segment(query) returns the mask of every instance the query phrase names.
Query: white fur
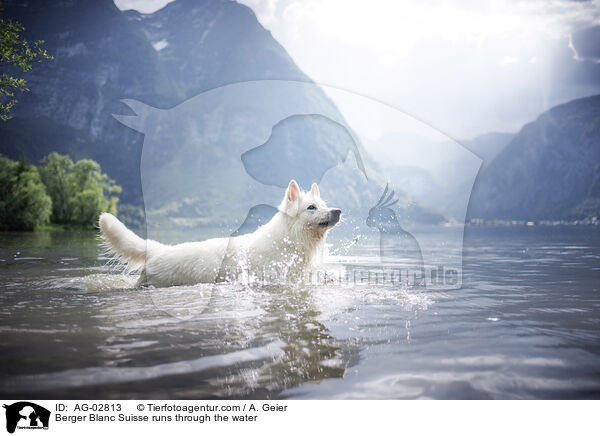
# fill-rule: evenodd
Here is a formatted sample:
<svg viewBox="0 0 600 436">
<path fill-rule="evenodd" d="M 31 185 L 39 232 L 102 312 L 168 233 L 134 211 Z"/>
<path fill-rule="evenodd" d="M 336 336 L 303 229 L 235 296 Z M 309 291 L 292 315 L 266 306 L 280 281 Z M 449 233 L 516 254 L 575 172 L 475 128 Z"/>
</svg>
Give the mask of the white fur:
<svg viewBox="0 0 600 436">
<path fill-rule="evenodd" d="M 141 268 L 141 275 L 138 284 L 160 286 L 187 285 L 237 279 L 241 272 L 259 276 L 265 273 L 282 273 L 288 277 L 299 274 L 312 265 L 323 247 L 327 230 L 337 223 L 339 211 L 329 208 L 321 198 L 317 185 L 313 184 L 310 192 L 305 193 L 300 190 L 296 182 L 291 180 L 279 210 L 271 220 L 253 233 L 229 238 L 217 238 L 199 242 L 191 242 L 168 246 L 155 241 L 141 239 L 111 214 L 105 213 L 100 216 L 99 222 L 101 233 L 109 252 L 132 268 Z M 316 206 L 314 210 L 307 209 L 312 205 Z"/>
</svg>

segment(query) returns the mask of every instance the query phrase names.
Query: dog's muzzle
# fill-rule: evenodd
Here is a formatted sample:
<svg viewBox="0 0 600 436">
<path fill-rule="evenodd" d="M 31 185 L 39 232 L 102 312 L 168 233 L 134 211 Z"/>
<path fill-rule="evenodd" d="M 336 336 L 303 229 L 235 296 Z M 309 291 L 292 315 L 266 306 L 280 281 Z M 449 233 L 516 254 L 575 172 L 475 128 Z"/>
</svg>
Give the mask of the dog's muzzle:
<svg viewBox="0 0 600 436">
<path fill-rule="evenodd" d="M 341 211 L 340 209 L 332 209 L 329 214 L 329 216 L 327 220 L 320 223 L 319 222 L 319 226 L 326 227 L 332 227 L 339 222 Z"/>
</svg>

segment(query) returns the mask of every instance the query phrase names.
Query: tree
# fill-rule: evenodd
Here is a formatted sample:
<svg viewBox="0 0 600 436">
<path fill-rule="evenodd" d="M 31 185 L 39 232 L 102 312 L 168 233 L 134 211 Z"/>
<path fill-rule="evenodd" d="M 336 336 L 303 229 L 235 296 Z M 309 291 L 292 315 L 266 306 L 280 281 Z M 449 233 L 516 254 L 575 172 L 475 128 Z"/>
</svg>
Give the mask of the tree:
<svg viewBox="0 0 600 436">
<path fill-rule="evenodd" d="M 70 210 L 69 199 L 72 194 L 72 190 L 70 184 L 69 176 L 74 167 L 74 163 L 69 156 L 63 155 L 53 152 L 42 160 L 42 164 L 39 168 L 40 175 L 48 193 L 52 199 L 52 220 L 54 223 L 65 224 L 70 222 Z"/>
<path fill-rule="evenodd" d="M 71 157 L 52 153 L 42 160 L 42 165 L 37 168 L 23 161 L 16 162 L 0 155 L 0 230 L 31 230 L 50 221 L 59 224 L 73 224 L 86 227 L 95 227 L 100 214 L 104 212 L 116 213 L 118 199 L 117 195 L 121 192 L 121 187 L 101 171 L 100 165 L 93 160 L 83 159 L 74 164 Z"/>
<path fill-rule="evenodd" d="M 53 202 L 53 212 L 52 221 L 59 224 L 75 224 L 88 227 L 92 227 L 96 225 L 99 215 L 103 212 L 108 212 L 116 214 L 116 206 L 118 202 L 117 194 L 121 193 L 121 187 L 117 185 L 107 175 L 102 173 L 100 165 L 95 161 L 88 159 L 83 159 L 74 164 L 70 157 L 53 152 L 44 159 L 39 169 L 44 183 Z"/>
<path fill-rule="evenodd" d="M 51 201 L 39 176 L 37 169 L 23 161 L 15 162 L 0 155 L 0 230 L 33 230 L 36 226 L 48 223 L 52 210 Z"/>
<path fill-rule="evenodd" d="M 121 187 L 117 185 L 105 174 L 101 173 L 100 165 L 95 161 L 87 159 L 83 159 L 76 163 L 71 174 L 71 181 L 73 188 L 73 194 L 69 199 L 69 205 L 71 209 L 71 222 L 81 225 L 88 226 L 94 226 L 97 222 L 99 215 L 103 212 L 108 212 L 116 215 L 116 207 L 118 199 L 115 195 L 121 192 Z"/>
<path fill-rule="evenodd" d="M 45 41 L 39 40 L 31 44 L 20 36 L 25 28 L 19 23 L 0 16 L 0 68 L 5 71 L 10 68 L 13 71 L 19 69 L 24 73 L 32 69 L 32 62 L 39 62 L 53 58 L 42 47 Z M 28 91 L 27 82 L 22 78 L 16 77 L 4 71 L 0 76 L 0 119 L 5 121 L 11 118 L 10 111 L 18 101 L 15 97 L 15 91 L 23 92 Z M 3 12 L 0 7 L 0 14 Z"/>
</svg>

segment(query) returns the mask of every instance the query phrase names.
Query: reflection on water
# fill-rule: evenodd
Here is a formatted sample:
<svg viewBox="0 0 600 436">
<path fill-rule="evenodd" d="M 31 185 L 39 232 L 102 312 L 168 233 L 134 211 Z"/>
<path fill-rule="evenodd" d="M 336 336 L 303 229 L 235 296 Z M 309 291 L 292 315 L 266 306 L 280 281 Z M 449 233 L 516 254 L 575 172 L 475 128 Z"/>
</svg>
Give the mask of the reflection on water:
<svg viewBox="0 0 600 436">
<path fill-rule="evenodd" d="M 385 285 L 248 286 L 225 284 L 160 289 L 134 289 L 135 279 L 107 268 L 93 232 L 0 234 L 0 396 L 7 398 L 478 398 L 599 398 L 600 390 L 600 236 L 595 228 L 535 228 L 468 228 L 466 235 L 464 288 L 445 292 L 402 288 Z M 366 238 L 356 245 L 364 258 L 377 254 L 379 240 Z M 339 234 L 330 252 L 340 252 Z"/>
</svg>

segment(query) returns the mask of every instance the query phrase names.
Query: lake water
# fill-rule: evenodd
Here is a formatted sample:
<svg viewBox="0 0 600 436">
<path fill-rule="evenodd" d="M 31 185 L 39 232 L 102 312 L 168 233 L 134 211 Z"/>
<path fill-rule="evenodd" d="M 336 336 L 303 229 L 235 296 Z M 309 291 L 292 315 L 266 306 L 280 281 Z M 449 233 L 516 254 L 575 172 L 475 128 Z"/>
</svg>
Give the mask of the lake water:
<svg viewBox="0 0 600 436">
<path fill-rule="evenodd" d="M 445 291 L 366 285 L 347 286 L 323 285 L 302 287 L 221 285 L 151 289 L 133 289 L 134 279 L 121 276 L 105 264 L 94 232 L 0 233 L 0 398 L 86 398 L 109 399 L 150 398 L 298 398 L 417 399 L 600 398 L 600 230 L 596 227 L 535 227 L 467 227 L 465 237 L 463 288 Z M 375 239 L 364 246 L 376 255 Z"/>
</svg>

